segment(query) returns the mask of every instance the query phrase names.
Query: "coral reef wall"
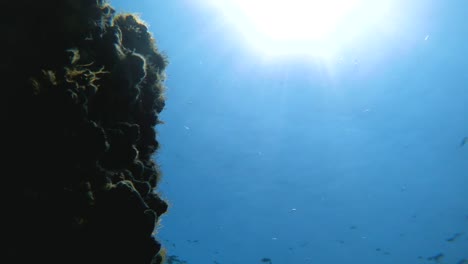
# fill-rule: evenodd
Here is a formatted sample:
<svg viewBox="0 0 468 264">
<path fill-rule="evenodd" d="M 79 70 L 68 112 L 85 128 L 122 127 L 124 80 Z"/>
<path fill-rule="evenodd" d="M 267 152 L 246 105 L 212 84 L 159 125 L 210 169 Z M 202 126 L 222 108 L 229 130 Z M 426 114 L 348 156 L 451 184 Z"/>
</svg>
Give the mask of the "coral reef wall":
<svg viewBox="0 0 468 264">
<path fill-rule="evenodd" d="M 162 122 L 157 118 L 164 107 L 164 71 L 168 61 L 158 50 L 147 26 L 136 16 L 129 14 L 118 14 L 105 0 L 15 0 L 1 2 L 2 59 L 0 63 L 1 88 L 0 107 L 1 126 L 2 210 L 2 245 L 6 253 L 0 257 L 0 263 L 161 263 L 164 253 L 154 234 L 158 219 L 167 211 L 167 204 L 155 191 L 161 176 L 157 164 L 151 159 L 158 148 L 155 126 Z"/>
</svg>

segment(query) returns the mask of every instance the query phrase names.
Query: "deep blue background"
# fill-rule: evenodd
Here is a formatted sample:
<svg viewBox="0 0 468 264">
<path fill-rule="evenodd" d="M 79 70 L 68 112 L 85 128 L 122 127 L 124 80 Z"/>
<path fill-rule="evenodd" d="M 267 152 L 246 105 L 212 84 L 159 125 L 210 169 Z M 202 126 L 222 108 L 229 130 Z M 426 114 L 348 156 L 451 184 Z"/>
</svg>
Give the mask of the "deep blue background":
<svg viewBox="0 0 468 264">
<path fill-rule="evenodd" d="M 412 10 L 406 10 L 408 27 L 397 28 L 395 36 L 374 36 L 347 50 L 331 62 L 331 66 L 300 59 L 266 61 L 257 56 L 216 13 L 193 0 L 167 1 L 133 1 L 115 0 L 110 2 L 120 11 L 137 12 L 149 24 L 159 47 L 170 59 L 167 71 L 167 105 L 162 114 L 165 124 L 157 127 L 161 149 L 156 157 L 164 174 L 160 190 L 170 203 L 170 210 L 162 219 L 158 234 L 170 254 L 194 264 L 211 263 L 229 264 L 258 263 L 266 256 L 276 263 L 336 263 L 387 264 L 436 263 L 426 258 L 444 253 L 443 263 L 457 263 L 468 256 L 468 188 L 468 146 L 461 147 L 460 142 L 468 133 L 467 111 L 468 87 L 468 2 L 459 0 L 438 1 L 420 0 L 412 2 Z M 446 240 L 457 233 L 462 233 L 453 243 Z"/>
</svg>

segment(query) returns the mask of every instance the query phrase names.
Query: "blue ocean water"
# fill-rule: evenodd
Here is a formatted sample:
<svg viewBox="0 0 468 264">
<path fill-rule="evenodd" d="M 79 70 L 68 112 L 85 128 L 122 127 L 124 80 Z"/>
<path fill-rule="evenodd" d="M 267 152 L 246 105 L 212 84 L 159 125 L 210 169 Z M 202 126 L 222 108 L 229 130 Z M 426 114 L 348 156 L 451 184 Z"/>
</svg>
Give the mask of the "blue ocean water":
<svg viewBox="0 0 468 264">
<path fill-rule="evenodd" d="M 420 0 L 404 5 L 401 0 L 401 23 L 393 23 L 392 30 L 374 32 L 325 60 L 296 57 L 265 59 L 249 47 L 238 32 L 223 20 L 221 13 L 195 0 L 165 1 L 132 1 L 114 0 L 110 2 L 118 11 L 137 12 L 148 23 L 160 49 L 168 56 L 170 63 L 167 69 L 167 103 L 161 118 L 165 123 L 157 128 L 161 149 L 155 158 L 161 166 L 164 176 L 159 190 L 170 203 L 169 212 L 163 216 L 157 234 L 174 263 L 206 263 L 233 264 L 248 263 L 359 264 L 468 263 L 468 145 L 461 144 L 468 133 L 467 111 L 468 89 L 468 23 L 468 2 L 458 0 L 440 1 Z"/>
</svg>

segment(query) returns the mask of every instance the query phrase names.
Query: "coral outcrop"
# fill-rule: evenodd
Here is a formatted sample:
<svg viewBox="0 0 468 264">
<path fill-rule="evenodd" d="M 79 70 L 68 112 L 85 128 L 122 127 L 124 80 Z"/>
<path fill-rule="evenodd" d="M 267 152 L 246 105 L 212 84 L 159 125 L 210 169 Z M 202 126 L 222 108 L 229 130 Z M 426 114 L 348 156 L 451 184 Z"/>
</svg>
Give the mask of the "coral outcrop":
<svg viewBox="0 0 468 264">
<path fill-rule="evenodd" d="M 157 48 L 155 41 L 144 22 L 133 14 L 117 14 L 107 2 L 100 0 L 15 0 L 3 2 L 0 27 L 2 34 L 2 59 L 0 63 L 2 90 L 0 105 L 2 151 L 2 244 L 7 253 L 2 255 L 3 263 L 162 263 L 162 251 L 154 236 L 155 225 L 168 208 L 167 204 L 156 192 L 161 173 L 153 157 L 159 146 L 155 128 L 160 123 L 159 114 L 164 109 L 164 71 L 168 62 Z"/>
</svg>

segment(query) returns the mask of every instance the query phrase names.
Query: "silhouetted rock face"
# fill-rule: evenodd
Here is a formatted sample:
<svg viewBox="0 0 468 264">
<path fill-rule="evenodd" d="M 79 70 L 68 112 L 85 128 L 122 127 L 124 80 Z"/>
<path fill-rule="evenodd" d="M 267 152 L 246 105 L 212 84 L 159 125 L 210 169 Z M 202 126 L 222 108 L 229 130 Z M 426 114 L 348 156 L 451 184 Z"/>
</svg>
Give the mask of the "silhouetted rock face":
<svg viewBox="0 0 468 264">
<path fill-rule="evenodd" d="M 167 211 L 167 204 L 155 192 L 161 174 L 151 157 L 158 149 L 155 127 L 159 122 L 158 116 L 164 107 L 164 70 L 168 62 L 158 51 L 146 25 L 135 16 L 128 14 L 117 14 L 104 0 L 14 0 L 1 3 L 0 27 L 2 34 L 0 69 L 1 85 L 0 108 L 2 149 L 2 244 L 7 253 L 0 256 L 0 263 L 160 263 L 162 258 L 158 253 L 161 247 L 152 235 L 159 217 Z"/>
</svg>

